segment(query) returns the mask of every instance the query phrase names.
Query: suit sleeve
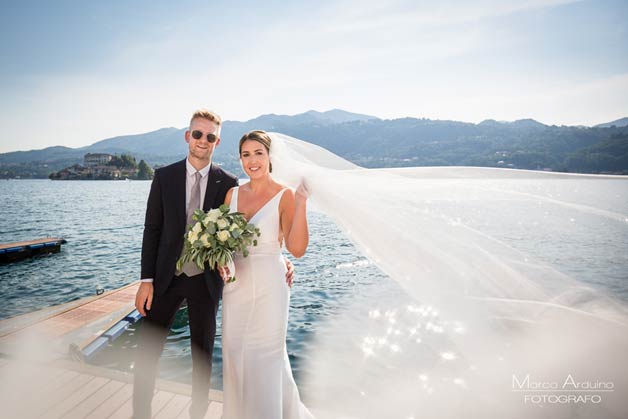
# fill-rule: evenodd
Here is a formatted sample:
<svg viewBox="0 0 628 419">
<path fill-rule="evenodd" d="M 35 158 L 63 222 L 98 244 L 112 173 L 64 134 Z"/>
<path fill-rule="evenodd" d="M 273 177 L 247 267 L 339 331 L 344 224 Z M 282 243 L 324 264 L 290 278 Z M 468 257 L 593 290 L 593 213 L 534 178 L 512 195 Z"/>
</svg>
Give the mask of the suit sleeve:
<svg viewBox="0 0 628 419">
<path fill-rule="evenodd" d="M 223 195 L 222 203 L 224 203 L 224 196 L 226 196 L 226 194 L 230 189 L 239 185 L 239 181 L 238 178 L 230 174 L 225 174 L 224 176 L 223 187 L 226 187 L 223 194 L 222 190 L 221 192 Z"/>
<path fill-rule="evenodd" d="M 239 185 L 239 181 L 237 177 L 235 177 L 229 176 L 228 179 L 227 185 L 228 187 L 226 191 L 225 192 L 225 196 L 226 198 L 226 193 L 232 188 L 236 187 Z M 224 197 L 223 200 L 223 204 L 225 200 L 225 198 Z"/>
<path fill-rule="evenodd" d="M 161 236 L 163 225 L 163 205 L 159 171 L 155 171 L 155 176 L 152 182 L 147 204 L 142 244 L 141 263 L 141 279 L 155 278 L 157 253 Z"/>
</svg>

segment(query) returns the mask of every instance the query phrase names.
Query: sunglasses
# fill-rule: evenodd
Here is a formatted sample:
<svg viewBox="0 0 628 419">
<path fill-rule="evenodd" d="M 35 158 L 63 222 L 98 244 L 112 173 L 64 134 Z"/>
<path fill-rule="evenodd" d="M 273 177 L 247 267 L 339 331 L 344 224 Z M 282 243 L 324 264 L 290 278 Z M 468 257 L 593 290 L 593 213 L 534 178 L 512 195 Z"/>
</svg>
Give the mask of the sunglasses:
<svg viewBox="0 0 628 419">
<path fill-rule="evenodd" d="M 195 130 L 191 132 L 192 137 L 196 140 L 200 140 L 203 136 L 203 132 L 198 130 Z M 206 138 L 209 143 L 213 143 L 217 141 L 218 137 L 214 134 L 208 133 L 206 136 Z"/>
</svg>

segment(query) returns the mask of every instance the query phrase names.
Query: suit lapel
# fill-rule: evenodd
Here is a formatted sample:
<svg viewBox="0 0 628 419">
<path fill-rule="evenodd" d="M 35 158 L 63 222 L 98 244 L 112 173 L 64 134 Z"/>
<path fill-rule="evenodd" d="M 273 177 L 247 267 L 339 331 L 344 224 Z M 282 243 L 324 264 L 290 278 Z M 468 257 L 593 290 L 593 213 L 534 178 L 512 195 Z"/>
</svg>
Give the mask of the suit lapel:
<svg viewBox="0 0 628 419">
<path fill-rule="evenodd" d="M 175 183 L 176 187 L 174 189 L 175 196 L 173 201 L 176 203 L 176 216 L 179 223 L 183 230 L 185 229 L 185 225 L 187 217 L 186 214 L 186 178 L 187 174 L 186 163 L 185 159 L 180 162 L 175 173 L 176 179 L 172 179 Z"/>
<path fill-rule="evenodd" d="M 212 162 L 208 176 L 207 184 L 203 206 L 203 210 L 207 211 L 213 208 L 218 190 L 221 182 L 220 176 L 218 176 L 218 170 Z"/>
</svg>

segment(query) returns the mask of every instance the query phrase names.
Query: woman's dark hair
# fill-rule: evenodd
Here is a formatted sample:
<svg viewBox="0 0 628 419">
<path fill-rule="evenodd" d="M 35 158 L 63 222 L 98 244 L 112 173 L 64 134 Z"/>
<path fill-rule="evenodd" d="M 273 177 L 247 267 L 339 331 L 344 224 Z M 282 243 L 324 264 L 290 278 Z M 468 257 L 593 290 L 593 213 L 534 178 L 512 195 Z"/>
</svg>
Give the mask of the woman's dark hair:
<svg viewBox="0 0 628 419">
<path fill-rule="evenodd" d="M 261 143 L 265 148 L 270 155 L 270 149 L 272 141 L 270 137 L 265 131 L 261 130 L 253 130 L 243 135 L 239 142 L 239 153 L 241 156 L 243 143 L 249 140 L 255 141 Z M 272 161 L 269 167 L 269 172 L 272 172 Z"/>
</svg>

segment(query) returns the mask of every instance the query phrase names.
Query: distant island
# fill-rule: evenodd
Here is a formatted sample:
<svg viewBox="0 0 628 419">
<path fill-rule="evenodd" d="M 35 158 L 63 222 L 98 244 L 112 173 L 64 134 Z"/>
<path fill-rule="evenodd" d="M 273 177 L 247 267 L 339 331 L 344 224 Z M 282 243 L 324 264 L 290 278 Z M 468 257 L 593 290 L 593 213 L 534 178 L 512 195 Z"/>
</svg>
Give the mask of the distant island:
<svg viewBox="0 0 628 419">
<path fill-rule="evenodd" d="M 125 154 L 119 156 L 106 153 L 88 153 L 84 155 L 83 164 L 75 164 L 71 166 L 50 174 L 49 177 L 52 180 L 123 180 L 127 179 L 140 180 L 151 180 L 154 175 L 153 169 L 143 160 L 138 164 L 133 156 Z"/>
<path fill-rule="evenodd" d="M 417 166 L 470 166 L 541 170 L 562 172 L 628 175 L 628 117 L 590 127 L 547 125 L 532 119 L 509 121 L 486 120 L 479 123 L 413 118 L 383 119 L 336 109 L 325 112 L 310 111 L 293 116 L 268 114 L 244 122 L 227 120 L 223 122 L 220 143 L 213 156 L 213 162 L 239 176 L 243 176 L 237 153 L 239 138 L 247 131 L 258 129 L 283 133 L 320 146 L 354 163 L 367 168 Z M 188 146 L 184 140 L 185 128 L 168 127 L 142 134 L 121 136 L 102 140 L 85 147 L 73 148 L 58 146 L 37 150 L 0 153 L 0 178 L 48 178 L 53 173 L 65 172 L 60 176 L 90 178 L 135 178 L 131 171 L 125 171 L 125 165 L 118 163 L 115 169 L 105 164 L 105 169 L 86 169 L 85 154 L 131 155 L 153 167 L 169 164 L 185 158 Z"/>
</svg>

